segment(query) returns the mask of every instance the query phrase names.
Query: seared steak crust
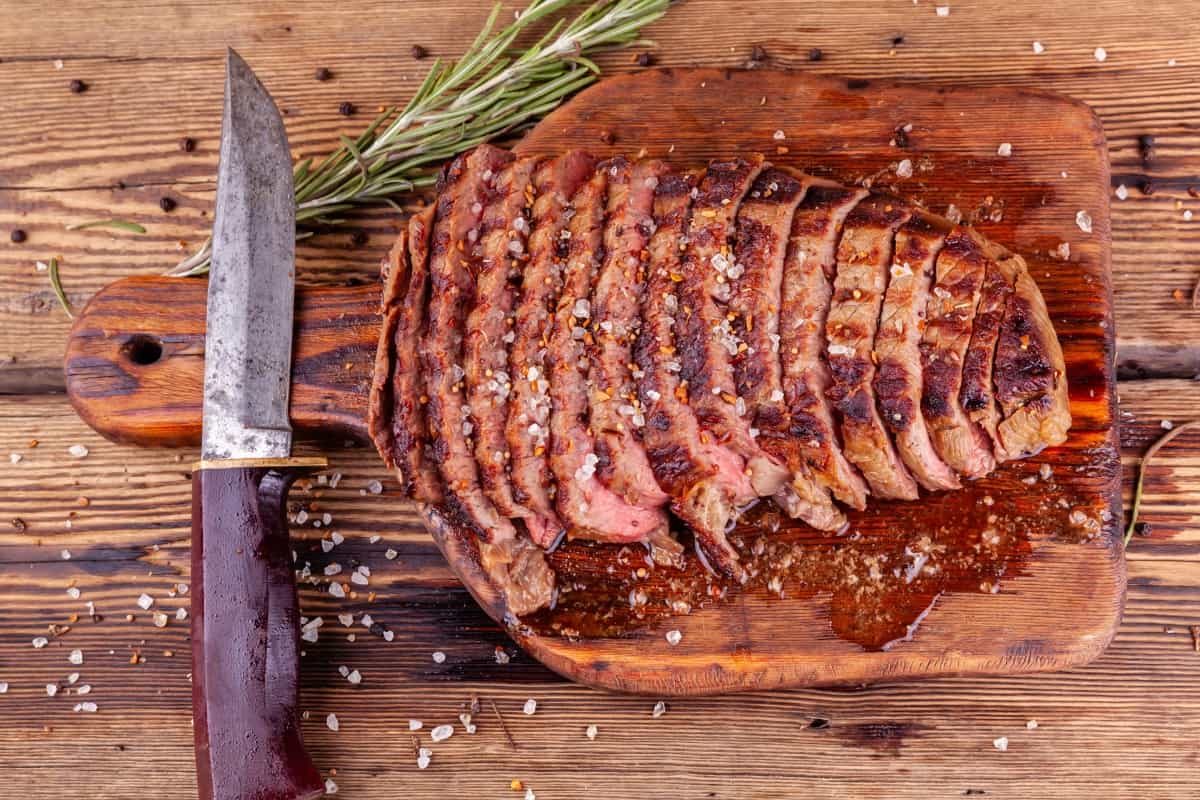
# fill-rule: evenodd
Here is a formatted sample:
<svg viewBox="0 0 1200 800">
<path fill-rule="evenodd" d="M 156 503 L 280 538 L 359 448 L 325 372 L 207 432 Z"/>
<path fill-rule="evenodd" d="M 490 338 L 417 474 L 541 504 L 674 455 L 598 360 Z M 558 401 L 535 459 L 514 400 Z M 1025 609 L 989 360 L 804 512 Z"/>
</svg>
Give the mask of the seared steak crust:
<svg viewBox="0 0 1200 800">
<path fill-rule="evenodd" d="M 482 492 L 474 456 L 473 421 L 463 393 L 462 345 L 465 320 L 474 294 L 475 266 L 468 244 L 477 236 L 483 202 L 496 174 L 512 157 L 505 151 L 484 145 L 453 161 L 446 170 L 441 181 L 430 258 L 431 286 L 427 327 L 421 341 L 421 361 L 426 383 L 428 424 L 433 456 L 446 488 L 445 504 L 450 514 L 470 527 L 484 540 L 500 543 L 514 540 L 517 531 Z"/>
<path fill-rule="evenodd" d="M 514 337 L 512 316 L 516 303 L 517 290 L 515 283 L 528 259 L 526 250 L 529 227 L 526 213 L 533 199 L 532 175 L 537 163 L 536 158 L 521 158 L 503 168 L 496 177 L 493 190 L 483 210 L 478 239 L 479 255 L 474 304 L 467 319 L 463 361 L 469 406 L 474 423 L 475 455 L 485 493 L 503 516 L 526 518 L 533 514 L 515 501 L 508 473 L 508 449 L 505 438 L 509 396 L 512 385 L 508 363 L 508 346 Z"/>
<path fill-rule="evenodd" d="M 899 201 L 881 196 L 874 196 L 861 202 L 847 218 L 838 250 L 832 302 L 826 324 L 828 360 L 833 380 L 828 392 L 840 415 L 843 447 L 846 457 L 859 468 L 875 495 L 890 499 L 915 499 L 918 495 L 918 486 L 894 449 L 876 405 L 873 384 L 876 371 L 874 344 L 891 264 L 895 232 L 910 218 L 911 208 Z"/>
<path fill-rule="evenodd" d="M 923 212 L 915 211 L 909 221 L 897 231 L 888 285 L 874 345 L 878 364 L 874 387 L 882 419 L 892 434 L 902 460 L 920 484 L 930 491 L 957 489 L 960 485 L 958 476 L 938 455 L 933 446 L 920 409 L 922 378 L 920 348 L 937 256 L 951 228 L 948 224 Z"/>
<path fill-rule="evenodd" d="M 1000 415 L 994 392 L 992 375 L 997 343 L 1004 316 L 1018 268 L 975 233 L 976 241 L 988 256 L 980 297 L 973 323 L 971 338 L 963 360 L 963 382 L 960 394 L 960 402 L 968 417 L 984 429 L 995 446 L 999 447 L 998 430 Z"/>
<path fill-rule="evenodd" d="M 699 551 L 711 567 L 734 576 L 741 574 L 737 553 L 727 541 L 726 531 L 735 517 L 737 507 L 756 497 L 744 472 L 742 460 L 700 429 L 679 376 L 681 367 L 675 336 L 679 304 L 677 288 L 682 279 L 681 242 L 687 229 L 692 192 L 697 183 L 694 175 L 667 175 L 659 180 L 654 203 L 654 232 L 649 242 L 650 264 L 642 309 L 643 323 L 634 348 L 634 360 L 642 375 L 637 388 L 646 419 L 642 440 L 659 485 L 671 496 L 671 510 L 693 529 Z"/>
<path fill-rule="evenodd" d="M 600 166 L 608 171 L 607 219 L 604 230 L 604 258 L 592 292 L 590 307 L 592 317 L 590 355 L 590 422 L 598 459 L 597 472 L 602 482 L 632 505 L 654 508 L 665 504 L 669 496 L 658 486 L 640 437 L 646 421 L 631 369 L 632 347 L 641 325 L 640 302 L 645 286 L 645 272 L 649 257 L 647 246 L 653 222 L 654 194 L 665 165 L 657 161 L 643 161 L 634 165 L 621 157 Z"/>
<path fill-rule="evenodd" d="M 592 321 L 588 299 L 602 256 L 607 170 L 599 169 L 573 198 L 573 215 L 569 224 L 570 241 L 560 297 L 555 310 L 547 357 L 550 373 L 551 423 L 550 465 L 557 484 L 556 504 L 560 517 L 567 522 L 569 535 L 601 541 L 620 542 L 648 542 L 659 551 L 669 551 L 675 543 L 668 534 L 666 514 L 661 510 L 631 505 L 602 484 L 596 474 L 598 459 L 588 427 L 587 360 L 584 347 Z"/>
<path fill-rule="evenodd" d="M 381 265 L 382 292 L 380 310 L 382 322 L 373 369 L 373 377 L 368 406 L 368 433 L 388 468 L 395 468 L 394 445 L 391 423 L 393 414 L 392 403 L 395 388 L 392 379 L 392 370 L 395 359 L 394 334 L 399 322 L 400 311 L 410 277 L 407 230 L 402 230 Z M 410 482 L 400 473 L 398 479 L 406 495 L 411 495 Z"/>
<path fill-rule="evenodd" d="M 788 409 L 791 435 L 801 449 L 816 478 L 830 489 L 838 500 L 855 509 L 865 509 L 868 486 L 843 454 L 827 391 L 831 381 L 825 353 L 825 329 L 832 292 L 832 283 L 836 268 L 836 251 L 845 219 L 868 193 L 864 190 L 848 188 L 826 181 L 814 180 L 794 215 L 784 270 L 780 319 L 780 345 L 785 399 Z"/>
<path fill-rule="evenodd" d="M 970 342 L 974 319 L 989 259 L 968 230 L 956 226 L 937 258 L 935 283 L 928 307 L 926 328 L 921 345 L 924 385 L 922 399 L 922 409 L 936 449 L 943 460 L 961 475 L 970 478 L 981 477 L 995 468 L 995 461 L 987 435 L 963 410 L 959 399 L 963 381 L 963 360 Z"/>
<path fill-rule="evenodd" d="M 998 427 L 999 446 L 996 454 L 1002 460 L 1025 457 L 1065 441 L 1071 421 L 1064 357 L 1041 293 L 1021 258 L 1016 256 L 1012 261 L 1018 269 L 1012 294 L 1009 298 L 996 349 L 994 380 L 1003 418 Z"/>
<path fill-rule="evenodd" d="M 738 211 L 734 266 L 726 273 L 733 287 L 727 313 L 737 345 L 733 360 L 736 391 L 736 408 L 749 422 L 751 435 L 765 452 L 786 466 L 790 473 L 790 491 L 784 499 L 790 513 L 821 529 L 836 530 L 845 524 L 845 516 L 833 506 L 828 489 L 814 480 L 796 440 L 790 435 L 790 419 L 784 398 L 779 328 L 784 266 L 793 215 L 806 190 L 809 177 L 769 167 L 759 174 Z"/>
<path fill-rule="evenodd" d="M 524 267 L 509 359 L 509 372 L 512 383 L 506 432 L 514 499 L 533 513 L 525 522 L 533 539 L 542 547 L 550 547 L 565 530 L 554 506 L 555 485 L 550 475 L 548 459 L 550 404 L 546 348 L 562 281 L 562 260 L 566 257 L 567 242 L 564 238 L 571 198 L 591 175 L 595 161 L 584 153 L 572 151 L 542 164 L 533 176 L 534 198 L 528 246 L 529 257 Z"/>
</svg>

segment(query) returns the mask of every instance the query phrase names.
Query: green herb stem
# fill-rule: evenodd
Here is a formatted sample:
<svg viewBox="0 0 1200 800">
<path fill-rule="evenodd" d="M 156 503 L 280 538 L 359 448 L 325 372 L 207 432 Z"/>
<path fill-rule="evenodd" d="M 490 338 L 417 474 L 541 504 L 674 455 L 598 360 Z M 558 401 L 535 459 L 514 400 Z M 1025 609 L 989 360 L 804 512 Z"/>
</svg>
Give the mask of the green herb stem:
<svg viewBox="0 0 1200 800">
<path fill-rule="evenodd" d="M 59 263 L 57 258 L 51 257 L 48 263 L 49 280 L 52 288 L 60 304 L 68 318 L 74 319 L 74 315 L 69 301 L 62 286 L 59 271 Z"/>
<path fill-rule="evenodd" d="M 142 225 L 129 221 L 118 219 L 104 219 L 69 225 L 65 229 L 73 231 L 94 228 L 111 228 L 123 230 L 139 234 L 144 234 L 148 231 Z"/>
</svg>

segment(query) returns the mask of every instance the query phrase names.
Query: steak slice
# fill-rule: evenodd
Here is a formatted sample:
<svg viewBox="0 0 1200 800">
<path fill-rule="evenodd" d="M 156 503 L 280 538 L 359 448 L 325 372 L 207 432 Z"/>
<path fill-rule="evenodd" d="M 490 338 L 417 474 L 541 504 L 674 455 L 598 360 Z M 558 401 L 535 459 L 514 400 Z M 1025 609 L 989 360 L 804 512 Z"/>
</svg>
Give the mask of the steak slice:
<svg viewBox="0 0 1200 800">
<path fill-rule="evenodd" d="M 498 171 L 512 159 L 506 151 L 484 145 L 452 161 L 441 179 L 430 257 L 430 295 L 427 325 L 421 342 L 420 355 L 426 384 L 428 429 L 433 445 L 432 452 L 446 489 L 445 503 L 449 516 L 458 523 L 472 528 L 483 541 L 501 544 L 516 539 L 516 530 L 483 493 L 473 452 L 473 421 L 463 393 L 463 337 L 465 322 L 474 293 L 474 267 L 467 243 L 477 237 L 482 205 Z M 504 554 L 493 554 L 501 562 Z"/>
<path fill-rule="evenodd" d="M 866 190 L 843 187 L 832 182 L 814 179 L 793 217 L 791 235 L 785 260 L 780 319 L 780 344 L 785 400 L 788 407 L 791 437 L 802 450 L 816 478 L 830 489 L 842 503 L 859 510 L 865 509 L 868 486 L 842 452 L 827 392 L 831 379 L 825 356 L 825 328 L 832 292 L 832 281 L 836 268 L 836 252 L 844 221 L 856 205 L 869 194 Z"/>
<path fill-rule="evenodd" d="M 850 462 L 859 468 L 875 495 L 889 499 L 913 500 L 919 496 L 917 483 L 904 465 L 891 441 L 877 408 L 873 386 L 875 367 L 874 344 L 891 266 L 895 232 L 911 217 L 911 207 L 895 199 L 874 195 L 862 201 L 846 219 L 837 253 L 837 268 L 831 304 L 826 324 L 827 352 L 832 379 L 828 393 L 839 413 L 844 453 Z"/>
<path fill-rule="evenodd" d="M 973 324 L 971 338 L 963 362 L 963 383 L 960 393 L 960 401 L 969 418 L 981 426 L 987 433 L 995 450 L 1002 447 L 998 434 L 998 427 L 1001 417 L 994 390 L 993 367 L 1000 330 L 1019 267 L 1004 249 L 989 242 L 976 233 L 976 240 L 988 256 L 980 297 Z"/>
<path fill-rule="evenodd" d="M 996 455 L 1002 460 L 1030 456 L 1066 440 L 1071 421 L 1064 357 L 1041 292 L 1019 255 L 1011 261 L 1017 269 L 1013 292 L 1008 300 L 997 344 L 993 377 L 1003 417 L 998 426 L 999 447 Z"/>
<path fill-rule="evenodd" d="M 785 465 L 791 473 L 789 499 L 795 506 L 793 515 L 802 517 L 821 529 L 836 529 L 845 525 L 845 517 L 833 505 L 827 488 L 815 481 L 793 436 L 783 390 L 779 327 L 784 265 L 793 215 L 806 190 L 808 177 L 772 167 L 762 170 L 742 202 L 736 218 L 737 230 L 733 267 L 725 271 L 733 286 L 726 317 L 730 319 L 737 352 L 733 359 L 737 411 L 743 409 L 752 435 L 764 451 Z"/>
<path fill-rule="evenodd" d="M 368 433 L 388 468 L 395 468 L 394 439 L 392 432 L 393 402 L 392 368 L 395 358 L 394 334 L 400 320 L 400 311 L 410 277 L 408 250 L 408 233 L 405 228 L 399 235 L 381 265 L 382 290 L 380 312 L 382 317 L 380 334 L 373 369 L 373 375 L 368 404 Z M 406 494 L 411 494 L 408 480 L 400 474 L 400 482 Z"/>
<path fill-rule="evenodd" d="M 949 490 L 960 488 L 959 476 L 937 455 L 921 412 L 922 374 L 920 347 L 937 256 L 952 226 L 947 222 L 920 211 L 914 211 L 911 219 L 897 231 L 889 281 L 875 339 L 875 352 L 878 364 L 873 386 L 883 421 L 891 432 L 900 456 L 918 482 L 929 491 Z"/>
<path fill-rule="evenodd" d="M 478 247 L 480 256 L 475 288 L 474 305 L 467 318 L 463 360 L 468 402 L 474 423 L 475 455 L 484 492 L 502 515 L 512 518 L 527 518 L 534 515 L 515 500 L 508 474 L 508 448 L 505 437 L 511 381 L 508 369 L 508 344 L 516 335 L 511 333 L 517 290 L 513 280 L 519 277 L 527 255 L 526 247 L 529 228 L 525 213 L 532 200 L 532 175 L 537 164 L 536 158 L 521 158 L 504 167 L 495 178 L 494 192 L 482 212 Z"/>
<path fill-rule="evenodd" d="M 936 449 L 943 460 L 961 475 L 970 478 L 982 477 L 995 468 L 995 461 L 987 435 L 962 409 L 960 394 L 963 382 L 963 360 L 970 342 L 974 319 L 989 259 L 971 233 L 957 225 L 937 257 L 935 283 L 927 310 L 927 323 L 921 344 L 923 375 L 922 409 Z"/>
<path fill-rule="evenodd" d="M 564 236 L 571 197 L 592 174 L 595 160 L 580 151 L 572 151 L 540 165 L 533 177 L 534 197 L 528 246 L 529 258 L 524 267 L 509 360 L 509 371 L 512 382 L 505 436 L 508 447 L 514 499 L 533 513 L 525 522 L 535 543 L 548 549 L 566 530 L 556 511 L 553 496 L 555 487 L 550 475 L 547 451 L 549 440 L 550 406 L 546 348 L 561 285 L 562 260 L 567 253 Z"/>
<path fill-rule="evenodd" d="M 556 504 L 560 516 L 568 525 L 568 535 L 607 542 L 647 542 L 656 560 L 672 562 L 680 549 L 668 531 L 668 521 L 664 510 L 631 505 L 601 483 L 596 473 L 598 462 L 588 424 L 587 359 L 584 348 L 591 322 L 588 295 L 602 257 L 603 229 L 608 170 L 598 169 L 573 198 L 574 214 L 569 223 L 570 245 L 547 354 L 550 375 L 551 421 L 550 466 L 557 484 Z"/>
<path fill-rule="evenodd" d="M 624 158 L 615 158 L 604 167 L 609 171 L 607 215 L 604 231 L 604 259 L 592 291 L 591 306 L 593 342 L 590 347 L 590 419 L 598 461 L 597 472 L 602 482 L 632 505 L 653 508 L 664 505 L 669 497 L 658 485 L 641 440 L 641 429 L 646 423 L 631 368 L 632 346 L 641 326 L 640 303 L 645 285 L 645 272 L 649 254 L 646 248 L 651 231 L 655 190 L 666 167 L 659 161 L 642 161 L 633 166 Z"/>
<path fill-rule="evenodd" d="M 744 471 L 743 460 L 702 431 L 687 399 L 686 386 L 681 383 L 675 332 L 679 302 L 677 287 L 682 280 L 681 249 L 688 222 L 695 175 L 667 174 L 660 179 L 654 198 L 654 232 L 649 242 L 650 264 L 642 310 L 642 326 L 634 348 L 635 363 L 642 374 L 637 387 L 646 419 L 642 440 L 658 483 L 671 497 L 671 510 L 693 530 L 698 553 L 708 566 L 738 578 L 744 574 L 736 552 L 725 538 L 740 505 L 751 502 L 756 496 Z"/>
</svg>

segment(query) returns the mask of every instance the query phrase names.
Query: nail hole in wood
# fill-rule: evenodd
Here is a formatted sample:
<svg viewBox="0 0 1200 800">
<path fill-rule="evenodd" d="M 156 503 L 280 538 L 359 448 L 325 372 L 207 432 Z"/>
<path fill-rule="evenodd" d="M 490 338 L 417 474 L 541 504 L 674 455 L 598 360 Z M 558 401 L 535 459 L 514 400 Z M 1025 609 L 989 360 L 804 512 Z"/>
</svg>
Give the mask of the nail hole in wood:
<svg viewBox="0 0 1200 800">
<path fill-rule="evenodd" d="M 156 363 L 162 356 L 162 345 L 160 341 L 153 337 L 146 335 L 134 335 L 122 347 L 122 352 L 125 358 L 138 365 L 148 365 Z"/>
</svg>

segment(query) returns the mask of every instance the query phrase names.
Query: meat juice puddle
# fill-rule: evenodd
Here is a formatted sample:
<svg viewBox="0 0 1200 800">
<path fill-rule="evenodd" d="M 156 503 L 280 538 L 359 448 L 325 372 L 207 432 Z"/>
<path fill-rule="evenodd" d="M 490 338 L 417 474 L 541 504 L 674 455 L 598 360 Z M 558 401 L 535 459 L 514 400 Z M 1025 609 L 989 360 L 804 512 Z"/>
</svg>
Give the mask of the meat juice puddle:
<svg viewBox="0 0 1200 800">
<path fill-rule="evenodd" d="M 681 567 L 655 566 L 642 546 L 567 541 L 549 556 L 559 579 L 556 606 L 522 620 L 534 633 L 572 638 L 622 638 L 655 626 L 668 618 L 725 603 L 745 592 L 759 593 L 780 603 L 790 598 L 827 602 L 832 633 L 867 650 L 884 650 L 913 638 L 926 615 L 935 614 L 938 598 L 948 593 L 998 593 L 1004 580 L 1020 574 L 1040 541 L 1086 542 L 1100 533 L 1100 509 L 1081 510 L 1060 485 L 1035 493 L 1019 479 L 1024 471 L 1004 470 L 963 490 L 926 496 L 916 503 L 872 501 L 864 512 L 849 512 L 850 525 L 842 535 L 820 532 L 785 517 L 767 501 L 746 512 L 730 536 L 751 578 L 743 585 L 710 573 L 693 552 L 690 534 L 680 531 L 686 554 Z"/>
</svg>

